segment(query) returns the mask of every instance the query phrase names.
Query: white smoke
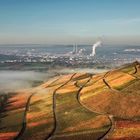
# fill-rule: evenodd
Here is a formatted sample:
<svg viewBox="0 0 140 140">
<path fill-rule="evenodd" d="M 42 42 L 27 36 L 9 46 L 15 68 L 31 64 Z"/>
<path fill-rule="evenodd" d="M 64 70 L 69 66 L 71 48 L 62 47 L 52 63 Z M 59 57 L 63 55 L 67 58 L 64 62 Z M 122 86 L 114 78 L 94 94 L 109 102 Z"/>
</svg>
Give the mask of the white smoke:
<svg viewBox="0 0 140 140">
<path fill-rule="evenodd" d="M 95 56 L 96 52 L 96 48 L 101 45 L 101 41 L 99 41 L 95 43 L 92 48 L 92 54 L 89 56 Z"/>
</svg>

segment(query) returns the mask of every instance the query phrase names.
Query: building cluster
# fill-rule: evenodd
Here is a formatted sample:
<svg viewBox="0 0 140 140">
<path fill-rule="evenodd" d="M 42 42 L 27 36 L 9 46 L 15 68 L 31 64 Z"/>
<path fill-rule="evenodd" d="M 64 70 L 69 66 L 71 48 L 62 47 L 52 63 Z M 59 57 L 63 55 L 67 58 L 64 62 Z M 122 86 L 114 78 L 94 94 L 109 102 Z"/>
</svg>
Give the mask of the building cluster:
<svg viewBox="0 0 140 140">
<path fill-rule="evenodd" d="M 124 55 L 113 53 L 113 55 L 110 54 L 109 56 L 105 54 L 103 54 L 99 56 L 96 53 L 96 48 L 100 46 L 101 46 L 101 42 L 99 41 L 94 44 L 93 45 L 90 53 L 87 53 L 86 49 L 84 48 L 79 48 L 77 44 L 73 45 L 73 49 L 70 51 L 66 53 L 50 53 L 43 51 L 35 51 L 35 49 L 30 48 L 25 51 L 26 50 L 18 49 L 19 48 L 12 50 L 3 50 L 5 51 L 0 50 L 0 63 L 23 63 L 21 62 L 28 63 L 50 63 L 48 64 L 52 63 L 58 65 L 72 65 L 79 66 L 83 64 L 84 65 L 90 66 L 94 64 L 109 65 L 115 66 L 124 64 L 125 63 L 130 63 L 137 59 L 139 61 L 140 61 L 140 57 L 135 57 L 137 56 L 131 57 L 129 57 Z M 127 51 L 129 50 L 124 50 Z"/>
</svg>

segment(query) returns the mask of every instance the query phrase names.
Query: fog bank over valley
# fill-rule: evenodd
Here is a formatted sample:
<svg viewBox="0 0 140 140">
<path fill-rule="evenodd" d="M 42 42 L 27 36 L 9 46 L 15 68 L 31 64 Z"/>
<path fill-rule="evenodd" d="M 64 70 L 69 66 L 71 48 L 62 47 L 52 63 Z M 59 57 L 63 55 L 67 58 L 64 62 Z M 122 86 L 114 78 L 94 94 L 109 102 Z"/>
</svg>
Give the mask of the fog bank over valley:
<svg viewBox="0 0 140 140">
<path fill-rule="evenodd" d="M 11 92 L 21 89 L 29 88 L 36 85 L 40 84 L 44 81 L 45 81 L 51 77 L 52 76 L 54 76 L 50 74 L 52 73 L 47 72 L 49 73 L 40 72 L 30 71 L 13 71 L 9 70 L 5 71 L 0 71 L 0 92 Z"/>
<path fill-rule="evenodd" d="M 40 85 L 41 84 L 46 81 L 55 76 L 60 75 L 71 73 L 99 73 L 107 71 L 108 70 L 103 69 L 99 69 L 85 68 L 81 69 L 81 68 L 70 69 L 68 68 L 64 68 L 62 69 L 57 69 L 49 70 L 45 72 L 27 71 L 22 71 L 18 70 L 16 71 L 8 70 L 4 71 L 0 71 L 0 93 L 14 92 L 21 89 L 21 90 L 24 89 L 29 88 Z"/>
</svg>

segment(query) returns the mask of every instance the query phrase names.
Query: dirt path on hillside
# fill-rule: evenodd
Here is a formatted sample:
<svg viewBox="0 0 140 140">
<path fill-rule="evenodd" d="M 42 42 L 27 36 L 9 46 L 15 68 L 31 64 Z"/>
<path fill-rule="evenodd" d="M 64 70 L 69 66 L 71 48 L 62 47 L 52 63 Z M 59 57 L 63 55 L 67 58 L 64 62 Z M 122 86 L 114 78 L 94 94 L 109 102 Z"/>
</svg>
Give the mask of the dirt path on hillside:
<svg viewBox="0 0 140 140">
<path fill-rule="evenodd" d="M 32 97 L 37 93 L 32 93 L 28 98 L 25 108 L 24 116 L 23 117 L 22 127 L 19 133 L 14 139 L 14 140 L 18 140 L 22 139 L 23 136 L 26 130 L 27 126 L 27 114 L 29 110 L 30 106 L 30 104 Z M 51 82 L 51 83 L 45 87 L 46 88 L 50 86 L 51 86 L 51 84 L 52 84 L 58 80 L 57 78 L 56 80 Z"/>
<path fill-rule="evenodd" d="M 20 140 L 20 138 L 21 138 L 23 134 L 26 129 L 27 122 L 26 119 L 27 113 L 29 109 L 30 101 L 32 97 L 34 94 L 33 92 L 29 97 L 26 104 L 25 109 L 23 120 L 22 124 L 22 128 L 16 138 L 13 139 L 16 140 Z"/>
<path fill-rule="evenodd" d="M 66 107 L 65 109 L 62 114 L 66 111 L 70 112 L 70 114 L 66 117 L 65 115 L 61 117 L 61 114 L 60 116 L 58 111 L 57 113 L 57 108 L 59 108 L 59 104 L 58 104 L 56 103 L 60 101 L 61 102 L 60 100 L 65 100 L 69 94 L 62 94 L 63 98 L 62 96 L 61 99 L 57 99 L 55 94 L 59 94 L 59 92 L 57 93 L 58 88 L 57 90 L 54 93 L 54 110 L 55 120 L 56 120 L 54 129 L 50 135 L 46 140 L 55 140 L 63 138 L 64 136 L 66 139 L 71 138 L 78 139 L 79 137 L 83 139 L 82 140 L 85 138 L 91 137 L 91 139 L 95 139 L 96 140 L 101 137 L 109 131 L 111 127 L 106 127 L 105 130 L 101 130 L 101 128 L 99 126 L 100 132 L 99 129 L 96 133 L 94 126 L 90 129 L 94 129 L 92 130 L 90 130 L 90 134 L 88 133 L 88 129 L 82 130 L 82 131 L 80 134 L 78 130 L 70 133 L 62 133 L 62 137 L 61 136 L 56 134 L 61 134 L 62 128 L 64 122 L 71 121 L 71 122 L 73 125 L 73 127 L 76 127 L 75 120 L 76 119 L 81 116 L 81 122 L 82 121 L 86 121 L 82 116 L 84 117 L 84 116 L 88 117 L 87 120 L 90 119 L 92 119 L 93 122 L 96 117 L 102 116 L 106 117 L 107 120 L 106 121 L 107 125 L 110 125 L 111 123 L 109 118 L 107 119 L 108 116 L 104 114 L 98 113 L 97 113 L 86 108 L 81 104 L 79 98 L 79 94 L 84 87 L 89 83 L 92 77 L 91 73 L 88 77 L 90 78 L 88 79 L 87 77 L 87 81 L 82 86 L 78 86 L 77 81 L 73 81 L 74 83 L 72 84 L 76 86 L 74 87 L 77 87 L 77 91 L 71 95 L 73 96 L 68 100 L 72 99 L 71 100 L 71 104 L 73 107 L 68 108 L 68 111 Z M 76 114 L 72 115 L 74 112 L 72 111 L 76 110 L 77 109 L 79 110 Z M 86 136 L 81 134 L 84 133 L 87 132 Z M 58 89 L 61 89 L 64 86 L 62 86 Z M 66 100 L 66 106 L 68 102 Z M 64 128 L 66 129 L 70 127 L 68 127 Z M 66 85 L 68 82 L 64 84 Z M 71 78 L 72 79 L 68 81 L 70 81 L 73 79 Z M 67 123 L 66 127 L 67 125 L 69 126 Z M 73 117 L 76 116 L 78 117 Z M 55 101 L 57 100 L 57 102 Z"/>
<path fill-rule="evenodd" d="M 109 134 L 112 133 L 113 129 L 114 130 L 115 123 L 112 115 L 109 115 L 103 112 L 100 112 L 94 111 L 90 109 L 83 104 L 80 99 L 80 93 L 83 88 L 89 83 L 92 78 L 92 75 L 91 75 L 89 80 L 85 83 L 85 85 L 80 88 L 78 94 L 77 95 L 77 99 L 80 105 L 84 107 L 86 109 L 90 110 L 92 112 L 102 115 L 107 115 L 109 120 L 110 120 L 111 125 L 109 126 L 111 126 L 109 130 L 98 139 L 98 140 L 102 140 L 106 138 L 106 136 L 107 138 Z M 103 80 L 104 84 L 110 89 L 111 89 L 110 85 L 106 82 L 105 77 L 110 73 L 108 72 L 103 76 L 104 77 L 98 80 L 104 79 Z"/>
<path fill-rule="evenodd" d="M 70 79 L 56 89 L 55 90 L 53 93 L 53 108 L 54 122 L 54 127 L 52 131 L 45 139 L 46 140 L 50 140 L 51 137 L 54 133 L 56 129 L 57 124 L 56 115 L 56 94 L 57 90 L 58 90 L 64 86 L 72 80 L 72 79 L 76 74 L 76 73 L 72 75 Z"/>
</svg>

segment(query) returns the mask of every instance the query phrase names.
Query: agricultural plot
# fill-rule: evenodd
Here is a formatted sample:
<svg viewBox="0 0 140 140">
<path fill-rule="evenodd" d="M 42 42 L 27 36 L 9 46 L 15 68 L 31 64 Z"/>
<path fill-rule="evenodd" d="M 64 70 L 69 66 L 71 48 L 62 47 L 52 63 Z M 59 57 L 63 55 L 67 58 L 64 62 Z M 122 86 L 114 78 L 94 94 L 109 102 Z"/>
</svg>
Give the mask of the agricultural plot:
<svg viewBox="0 0 140 140">
<path fill-rule="evenodd" d="M 108 140 L 112 140 L 116 139 L 123 140 L 139 140 L 140 138 L 140 121 L 129 120 L 125 120 L 115 119 L 115 127 L 113 132 L 109 135 Z"/>
<path fill-rule="evenodd" d="M 24 92 L 20 92 L 22 93 L 15 94 L 7 95 L 7 99 L 4 106 L 4 110 L 2 112 L 1 110 L 0 116 L 1 120 L 0 118 L 0 139 L 3 140 L 10 140 L 16 138 L 17 136 L 20 132 L 21 131 L 24 119 L 24 115 L 26 106 L 26 104 L 30 95 L 30 93 Z"/>
<path fill-rule="evenodd" d="M 26 127 L 24 131 L 20 137 L 21 140 L 24 139 L 22 140 L 27 139 L 25 140 L 35 139 L 37 140 L 44 139 L 50 134 L 54 126 L 53 118 L 52 101 L 52 95 L 53 91 L 48 89 L 40 89 L 38 93 L 37 91 L 32 97 L 30 101 L 29 108 L 26 113 Z"/>
<path fill-rule="evenodd" d="M 128 86 L 133 83 L 137 80 L 136 78 L 129 74 L 118 71 L 113 71 L 109 72 L 106 76 L 105 79 L 110 86 L 111 87 L 115 89 L 120 90 Z"/>
<path fill-rule="evenodd" d="M 83 98 L 82 100 L 83 104 L 85 104 L 88 108 L 98 112 L 102 112 L 107 113 L 119 118 L 125 119 L 135 119 L 139 117 L 140 115 L 140 111 L 138 109 L 140 106 L 140 101 L 139 103 L 140 97 L 139 95 L 136 95 L 130 94 L 124 93 L 126 94 L 122 93 L 119 94 L 118 92 L 112 91 L 108 89 L 108 90 L 101 91 L 100 93 L 94 95 L 89 98 Z"/>
<path fill-rule="evenodd" d="M 98 140 L 102 139 L 113 140 L 136 140 L 140 139 L 140 93 L 140 67 L 139 63 L 134 63 L 126 66 L 109 72 L 95 75 L 90 74 L 86 73 L 72 74 L 60 76 L 53 78 L 47 82 L 35 88 L 34 88 L 13 94 L 7 94 L 0 95 L 0 140 L 80 140 Z"/>
<path fill-rule="evenodd" d="M 111 123 L 109 119 L 108 120 L 108 116 L 99 114 L 94 112 L 92 112 L 83 107 L 77 100 L 77 95 L 79 91 L 79 88 L 75 86 L 74 81 L 70 81 L 67 85 L 56 91 L 56 111 L 56 115 L 57 125 L 54 134 L 51 139 L 60 139 L 64 138 L 69 139 L 71 138 L 72 139 L 78 140 L 80 137 L 82 140 L 82 136 L 84 138 L 86 137 L 82 134 L 87 132 L 86 136 L 88 134 L 89 134 L 91 138 L 97 139 L 101 137 L 110 129 L 110 125 Z M 66 90 L 65 92 L 63 91 Z M 77 88 L 77 92 L 76 90 Z"/>
<path fill-rule="evenodd" d="M 130 65 L 129 65 L 126 67 L 121 68 L 120 70 L 123 72 L 131 75 L 138 79 L 140 78 L 140 63 L 139 62 L 135 62 L 133 63 Z"/>
<path fill-rule="evenodd" d="M 140 138 L 140 112 L 138 108 L 140 108 L 140 101 L 139 103 L 140 97 L 140 80 L 133 76 L 133 74 L 126 73 L 126 70 L 124 74 L 123 72 L 119 70 L 115 70 L 108 73 L 104 78 L 107 84 L 111 86 L 111 89 L 102 89 L 98 94 L 94 94 L 97 92 L 95 91 L 93 92 L 94 96 L 90 96 L 86 98 L 84 98 L 85 94 L 82 94 L 81 99 L 81 100 L 86 107 L 94 111 L 107 113 L 113 115 L 114 119 L 114 129 L 111 133 L 110 132 L 106 138 L 112 140 L 116 139 L 120 139 L 124 140 L 131 139 L 136 140 Z M 134 70 L 134 65 L 131 65 L 130 68 L 128 67 L 125 69 Z M 137 74 L 138 72 L 140 70 L 137 70 Z M 101 101 L 99 102 L 96 101 Z"/>
<path fill-rule="evenodd" d="M 106 89 L 108 89 L 108 88 L 103 81 L 103 79 L 99 77 L 99 78 L 94 81 L 92 85 L 88 85 L 84 88 L 82 90 L 80 94 L 80 99 L 83 100 L 87 100 L 85 99 L 89 100 L 87 99 L 94 97 L 94 95 L 95 95 L 102 91 Z"/>
<path fill-rule="evenodd" d="M 124 66 L 118 70 L 123 72 L 125 73 L 132 74 L 134 74 L 136 72 L 135 65 L 138 65 L 135 63 L 134 63 Z"/>
</svg>

